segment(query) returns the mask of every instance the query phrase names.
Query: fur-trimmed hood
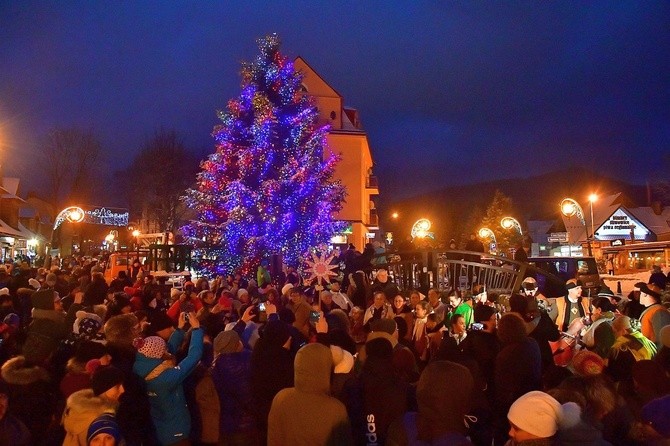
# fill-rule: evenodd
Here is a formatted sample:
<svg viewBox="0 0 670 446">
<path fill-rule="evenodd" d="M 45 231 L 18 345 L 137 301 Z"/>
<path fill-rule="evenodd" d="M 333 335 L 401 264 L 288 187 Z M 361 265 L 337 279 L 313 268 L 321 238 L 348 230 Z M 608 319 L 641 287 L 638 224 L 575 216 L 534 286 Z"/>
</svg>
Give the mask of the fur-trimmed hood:
<svg viewBox="0 0 670 446">
<path fill-rule="evenodd" d="M 96 418 L 105 413 L 115 414 L 118 406 L 115 402 L 100 396 L 95 396 L 92 389 L 85 389 L 73 393 L 67 400 L 66 408 L 63 414 L 62 423 L 66 433 L 63 445 L 81 445 L 86 444 L 86 434 L 89 426 Z"/>
<path fill-rule="evenodd" d="M 0 373 L 4 381 L 11 385 L 27 385 L 32 384 L 38 381 L 50 381 L 51 378 L 47 370 L 39 366 L 26 366 L 26 360 L 24 356 L 18 356 L 8 360 L 2 367 Z"/>
<path fill-rule="evenodd" d="M 95 396 L 92 389 L 84 389 L 73 393 L 67 398 L 66 410 L 78 413 L 88 412 L 109 413 L 115 413 L 118 405 L 117 403 L 107 398 L 99 396 Z"/>
</svg>

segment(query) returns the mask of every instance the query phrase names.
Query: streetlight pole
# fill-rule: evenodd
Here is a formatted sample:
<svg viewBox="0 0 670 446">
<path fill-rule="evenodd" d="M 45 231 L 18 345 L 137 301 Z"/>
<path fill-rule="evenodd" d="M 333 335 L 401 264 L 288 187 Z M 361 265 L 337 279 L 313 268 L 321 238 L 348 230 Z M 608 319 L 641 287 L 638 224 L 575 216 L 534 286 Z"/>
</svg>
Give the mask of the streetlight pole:
<svg viewBox="0 0 670 446">
<path fill-rule="evenodd" d="M 596 194 L 590 194 L 589 197 L 590 208 L 591 226 L 591 237 L 595 239 L 594 223 L 593 204 L 597 199 L 598 198 Z M 588 246 L 589 248 L 589 256 L 592 256 L 591 248 L 591 244 L 590 242 Z"/>
<path fill-rule="evenodd" d="M 588 251 L 588 255 L 591 256 L 592 255 L 591 242 L 588 232 L 588 227 L 586 223 L 584 218 L 584 214 L 583 210 L 577 201 L 571 198 L 566 198 L 561 201 L 560 206 L 561 211 L 563 215 L 569 218 L 573 216 L 578 216 L 579 220 L 584 227 L 586 234 L 586 238 Z"/>
</svg>

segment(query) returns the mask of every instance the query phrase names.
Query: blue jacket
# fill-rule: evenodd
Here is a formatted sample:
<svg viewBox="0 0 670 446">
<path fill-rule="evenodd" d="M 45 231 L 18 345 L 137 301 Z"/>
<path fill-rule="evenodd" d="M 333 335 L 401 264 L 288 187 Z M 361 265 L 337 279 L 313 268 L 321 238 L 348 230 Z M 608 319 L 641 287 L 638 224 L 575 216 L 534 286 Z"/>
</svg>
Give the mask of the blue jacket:
<svg viewBox="0 0 670 446">
<path fill-rule="evenodd" d="M 191 426 L 190 416 L 183 390 L 182 383 L 196 367 L 202 355 L 204 333 L 202 329 L 194 329 L 191 334 L 191 339 L 187 356 L 176 366 L 166 368 L 156 377 L 146 381 L 147 394 L 151 405 L 151 415 L 154 422 L 158 439 L 161 445 L 169 445 L 189 437 Z M 133 372 L 145 379 L 152 371 L 164 363 L 162 359 L 149 358 L 137 352 Z M 173 333 L 168 342 L 168 349 L 171 353 L 176 351 L 184 338 L 184 331 L 178 330 Z"/>
</svg>

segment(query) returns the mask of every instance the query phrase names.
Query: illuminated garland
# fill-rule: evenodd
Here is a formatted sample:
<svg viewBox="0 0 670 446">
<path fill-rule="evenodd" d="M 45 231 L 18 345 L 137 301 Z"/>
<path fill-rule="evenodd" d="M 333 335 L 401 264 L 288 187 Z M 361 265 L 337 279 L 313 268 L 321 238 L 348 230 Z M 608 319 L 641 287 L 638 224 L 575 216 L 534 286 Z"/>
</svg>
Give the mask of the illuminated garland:
<svg viewBox="0 0 670 446">
<path fill-rule="evenodd" d="M 244 63 L 242 70 L 242 90 L 239 97 L 228 101 L 227 110 L 217 112 L 222 123 L 214 128 L 213 136 L 217 143 L 215 152 L 202 162 L 196 188 L 188 190 L 184 199 L 187 205 L 196 211 L 197 218 L 182 228 L 185 237 L 198 247 L 216 246 L 215 253 L 203 256 L 201 266 L 209 273 L 231 272 L 239 268 L 244 274 L 253 271 L 261 259 L 280 253 L 287 264 L 297 266 L 302 255 L 312 247 L 329 240 L 332 235 L 343 229 L 341 223 L 334 221 L 333 216 L 341 209 L 345 191 L 341 183 L 331 180 L 339 157 L 327 150 L 326 141 L 328 126 L 317 126 L 318 113 L 312 98 L 301 92 L 302 74 L 295 71 L 293 62 L 279 52 L 280 41 L 275 34 L 258 41 L 260 53 L 252 63 Z"/>
</svg>

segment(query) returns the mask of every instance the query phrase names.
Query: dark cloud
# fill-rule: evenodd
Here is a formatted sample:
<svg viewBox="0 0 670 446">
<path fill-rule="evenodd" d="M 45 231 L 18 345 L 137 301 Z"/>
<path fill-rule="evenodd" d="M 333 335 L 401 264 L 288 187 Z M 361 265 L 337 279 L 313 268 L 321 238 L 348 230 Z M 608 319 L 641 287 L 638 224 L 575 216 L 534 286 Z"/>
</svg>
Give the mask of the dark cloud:
<svg viewBox="0 0 670 446">
<path fill-rule="evenodd" d="M 346 103 L 358 108 L 369 135 L 384 193 L 406 195 L 450 184 L 526 175 L 580 162 L 597 164 L 604 173 L 639 182 L 658 168 L 662 155 L 669 153 L 670 67 L 670 5 L 665 2 L 513 2 L 264 2 L 64 2 L 25 1 L 0 3 L 0 144 L 6 169 L 20 175 L 31 185 L 31 157 L 38 153 L 40 136 L 53 126 L 78 125 L 95 129 L 108 149 L 106 162 L 109 171 L 126 167 L 146 138 L 160 126 L 177 129 L 198 154 L 213 148 L 210 132 L 216 122 L 215 111 L 239 92 L 239 63 L 255 55 L 254 39 L 270 32 L 280 33 L 286 54 L 305 57 L 345 98 Z"/>
</svg>

